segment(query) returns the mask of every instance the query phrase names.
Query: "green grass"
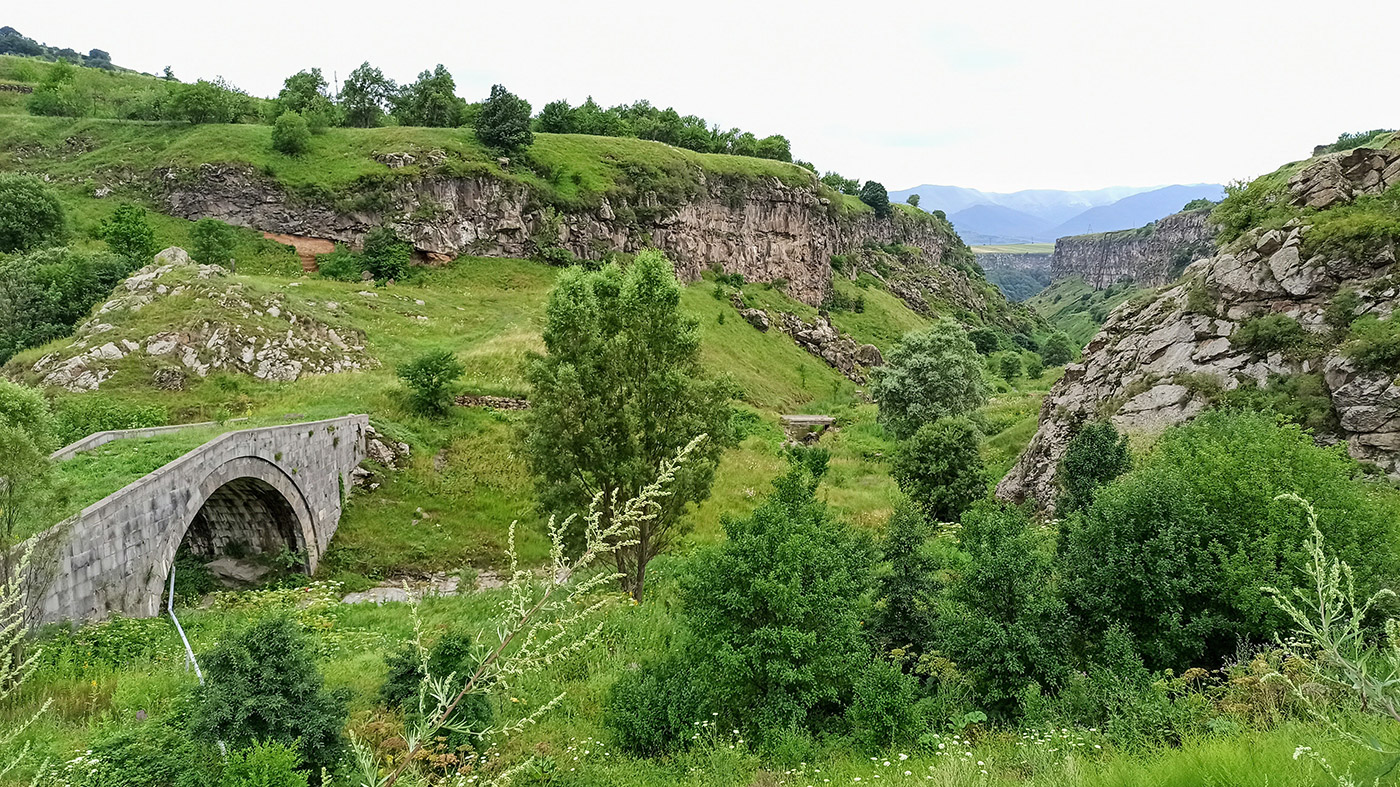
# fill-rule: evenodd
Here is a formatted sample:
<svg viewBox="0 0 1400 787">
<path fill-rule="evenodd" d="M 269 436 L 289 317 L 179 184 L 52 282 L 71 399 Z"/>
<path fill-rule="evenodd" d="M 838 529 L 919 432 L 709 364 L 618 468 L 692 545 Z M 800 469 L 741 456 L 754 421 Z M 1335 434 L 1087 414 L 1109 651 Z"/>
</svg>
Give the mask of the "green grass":
<svg viewBox="0 0 1400 787">
<path fill-rule="evenodd" d="M 1053 282 L 1049 287 L 1027 300 L 1026 303 L 1048 321 L 1054 328 L 1065 332 L 1077 346 L 1083 347 L 1098 331 L 1104 322 L 1097 314 L 1106 315 L 1119 305 L 1144 290 L 1120 285 L 1103 290 L 1095 290 L 1080 277 L 1074 276 Z"/>
<path fill-rule="evenodd" d="M 970 246 L 972 252 L 980 254 L 992 253 L 1013 254 L 1048 254 L 1054 252 L 1054 243 L 1026 243 L 1022 244 L 986 245 Z"/>
</svg>

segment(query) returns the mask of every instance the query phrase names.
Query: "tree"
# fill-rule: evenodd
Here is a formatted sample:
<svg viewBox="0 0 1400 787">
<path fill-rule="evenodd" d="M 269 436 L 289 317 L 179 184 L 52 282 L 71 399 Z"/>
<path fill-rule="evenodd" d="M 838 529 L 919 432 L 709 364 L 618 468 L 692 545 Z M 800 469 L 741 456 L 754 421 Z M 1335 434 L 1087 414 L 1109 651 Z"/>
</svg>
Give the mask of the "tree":
<svg viewBox="0 0 1400 787">
<path fill-rule="evenodd" d="M 85 114 L 88 103 L 79 92 L 75 82 L 77 70 L 68 60 L 60 60 L 49 68 L 31 95 L 27 103 L 28 112 L 37 115 L 78 117 Z"/>
<path fill-rule="evenodd" d="M 280 115 L 274 123 L 271 136 L 273 149 L 287 155 L 298 156 L 308 151 L 310 147 L 311 135 L 307 122 L 302 116 L 294 112 L 288 111 Z"/>
<path fill-rule="evenodd" d="M 937 641 L 941 652 L 949 656 L 971 678 L 983 708 L 1006 717 L 1015 716 L 1023 691 L 1033 686 L 1052 690 L 1067 676 L 1071 621 L 1065 604 L 1059 597 L 1054 586 L 1050 551 L 1023 509 L 985 500 L 964 513 L 959 539 L 969 558 L 965 568 L 947 592 L 947 600 L 938 608 Z"/>
<path fill-rule="evenodd" d="M 39 179 L 28 175 L 0 173 L 0 254 L 23 252 L 61 237 L 65 229 L 65 212 L 55 193 Z"/>
<path fill-rule="evenodd" d="M 469 631 L 454 627 L 441 635 L 430 647 L 416 639 L 385 658 L 388 672 L 378 694 L 386 706 L 411 714 L 422 715 L 426 709 L 429 687 L 424 683 L 434 676 L 440 679 L 452 674 L 457 685 L 463 683 L 480 667 L 480 654 L 473 649 L 473 637 Z M 457 712 L 455 721 L 460 730 L 449 737 L 449 743 L 456 747 L 466 745 L 476 749 L 483 748 L 484 741 L 472 734 L 486 731 L 494 722 L 494 713 L 489 697 L 485 693 L 468 695 Z"/>
<path fill-rule="evenodd" d="M 707 380 L 700 364 L 699 322 L 681 311 L 681 289 L 669 260 L 657 250 L 641 251 L 625 273 L 614 265 L 592 272 L 573 267 L 562 273 L 548 303 L 543 338 L 547 354 L 531 359 L 526 375 L 532 387 L 531 406 L 525 417 L 525 453 L 536 476 L 542 504 L 551 511 L 578 510 L 599 493 L 632 497 L 653 478 L 660 463 L 700 435 L 709 436 L 678 473 L 673 489 L 653 519 L 639 524 L 639 543 L 619 550 L 615 557 L 625 590 L 642 600 L 647 562 L 667 547 L 680 528 L 685 507 L 707 498 L 721 449 L 731 441 L 729 428 L 731 388 L 726 382 Z"/>
<path fill-rule="evenodd" d="M 0 570 L 0 586 L 5 586 L 13 578 L 14 550 L 19 534 L 32 529 L 43 521 L 51 464 L 48 456 L 56 447 L 54 422 L 48 403 L 39 391 L 7 380 L 0 379 Z"/>
<path fill-rule="evenodd" d="M 133 204 L 125 203 L 118 206 L 112 215 L 102 226 L 101 235 L 111 250 L 134 265 L 143 265 L 150 262 L 157 250 L 157 246 L 154 232 L 147 221 L 145 209 Z"/>
<path fill-rule="evenodd" d="M 933 528 L 921 507 L 906 499 L 897 503 L 886 527 L 886 536 L 881 545 L 882 563 L 876 577 L 876 606 L 870 630 L 880 650 L 905 649 L 916 655 L 924 651 L 930 641 L 940 586 L 937 572 L 941 564 L 930 548 Z"/>
<path fill-rule="evenodd" d="M 1046 364 L 1053 367 L 1061 366 L 1072 361 L 1078 351 L 1071 340 L 1063 331 L 1056 331 L 1047 338 L 1043 346 L 1041 354 Z"/>
<path fill-rule="evenodd" d="M 1021 376 L 1023 370 L 1021 360 L 1019 353 L 1013 352 L 1008 352 L 1001 355 L 997 364 L 997 368 L 998 372 L 1003 379 L 1009 382 Z"/>
<path fill-rule="evenodd" d="M 1070 441 L 1057 469 L 1056 480 L 1060 495 L 1056 503 L 1056 512 L 1064 517 L 1073 512 L 1087 510 L 1092 503 L 1096 490 L 1129 470 L 1132 464 L 1127 435 L 1120 436 L 1110 421 L 1096 421 L 1085 425 Z"/>
<path fill-rule="evenodd" d="M 884 366 L 872 370 L 871 394 L 879 406 L 879 421 L 898 438 L 906 439 L 914 434 L 922 424 L 944 417 L 968 414 L 987 401 L 990 390 L 976 349 L 961 328 L 949 321 L 940 321 L 927 329 L 907 334 L 891 352 Z"/>
<path fill-rule="evenodd" d="M 423 354 L 398 369 L 398 375 L 410 388 L 412 405 L 421 412 L 431 414 L 441 414 L 446 412 L 452 403 L 451 385 L 465 372 L 465 368 L 450 350 L 439 350 Z"/>
<path fill-rule="evenodd" d="M 396 83 L 385 77 L 380 69 L 373 67 L 366 61 L 349 74 L 341 89 L 339 98 L 345 126 L 372 128 L 380 124 L 397 91 Z"/>
<path fill-rule="evenodd" d="M 191 230 L 191 256 L 197 263 L 227 266 L 233 255 L 236 237 L 232 226 L 216 219 L 206 217 L 196 221 Z"/>
<path fill-rule="evenodd" d="M 920 202 L 920 194 L 912 194 L 907 197 L 906 202 L 913 207 L 918 207 Z"/>
<path fill-rule="evenodd" d="M 200 659 L 205 671 L 205 682 L 196 689 L 189 727 L 199 737 L 209 742 L 222 741 L 242 749 L 260 742 L 275 742 L 294 745 L 299 754 L 301 766 L 316 774 L 322 767 L 333 769 L 345 753 L 346 743 L 342 732 L 347 713 L 348 689 L 327 690 L 313 659 L 309 640 L 287 617 L 270 617 L 254 623 L 235 635 L 222 640 Z"/>
<path fill-rule="evenodd" d="M 106 252 L 82 252 L 61 247 L 41 250 L 0 260 L 0 364 L 18 352 L 68 334 L 76 324 L 87 317 L 92 307 L 108 297 L 117 283 L 131 271 L 131 262 Z"/>
<path fill-rule="evenodd" d="M 1022 354 L 1022 360 L 1027 378 L 1034 380 L 1040 379 L 1044 372 L 1044 368 L 1043 361 L 1040 355 L 1034 352 L 1027 352 Z"/>
<path fill-rule="evenodd" d="M 772 135 L 758 140 L 755 151 L 755 155 L 760 158 L 791 162 L 790 142 L 783 135 Z"/>
<path fill-rule="evenodd" d="M 1131 635 L 1148 668 L 1182 670 L 1192 666 L 1215 667 L 1242 644 L 1268 642 L 1289 623 L 1260 588 L 1292 586 L 1309 558 L 1303 545 L 1311 531 L 1296 504 L 1275 500 L 1280 494 L 1295 493 L 1314 502 L 1318 528 L 1355 572 L 1357 591 L 1367 595 L 1398 574 L 1396 550 L 1376 548 L 1394 540 L 1394 523 L 1400 519 L 1400 496 L 1358 478 L 1358 466 L 1341 447 L 1321 448 L 1299 426 L 1279 424 L 1273 415 L 1212 410 L 1186 425 L 1168 430 L 1134 469 L 1095 491 L 1090 508 L 1066 521 L 1061 569 L 1067 601 L 1090 639 L 1120 625 Z"/>
<path fill-rule="evenodd" d="M 460 125 L 466 103 L 455 94 L 455 81 L 443 65 L 438 64 L 434 70 L 421 72 L 416 81 L 404 87 L 394 99 L 394 113 L 402 126 L 455 127 Z"/>
<path fill-rule="evenodd" d="M 362 255 L 365 269 L 378 281 L 398 280 L 406 273 L 411 259 L 412 247 L 400 240 L 393 228 L 388 226 L 378 226 L 366 233 L 363 241 Z"/>
<path fill-rule="evenodd" d="M 530 127 L 531 108 L 529 103 L 509 92 L 502 85 L 493 85 L 489 97 L 484 103 L 475 129 L 477 136 L 483 144 L 509 154 L 514 153 L 530 145 L 533 137 Z"/>
<path fill-rule="evenodd" d="M 226 91 L 218 84 L 201 79 L 192 84 L 181 85 L 176 87 L 171 103 L 172 113 L 175 119 L 183 120 L 192 124 L 227 123 L 234 121 L 234 112 L 226 95 Z"/>
<path fill-rule="evenodd" d="M 287 78 L 273 105 L 279 120 L 285 113 L 292 112 L 303 117 L 312 129 L 322 129 L 331 124 L 334 117 L 335 108 L 328 93 L 328 85 L 319 68 L 301 71 Z"/>
<path fill-rule="evenodd" d="M 535 130 L 545 133 L 576 133 L 577 125 L 574 118 L 574 112 L 567 100 L 558 100 L 546 103 L 534 121 Z"/>
<path fill-rule="evenodd" d="M 857 180 L 844 177 L 832 170 L 821 177 L 821 182 L 843 194 L 854 196 L 858 194 L 860 189 L 859 183 Z"/>
<path fill-rule="evenodd" d="M 872 208 L 876 216 L 882 218 L 888 217 L 891 213 L 891 207 L 885 187 L 880 183 L 868 180 L 861 188 L 859 195 L 860 200 Z"/>
<path fill-rule="evenodd" d="M 979 354 L 989 355 L 997 350 L 1000 346 L 1000 336 L 994 329 L 986 327 L 977 327 L 967 332 L 968 339 L 972 342 Z"/>
<path fill-rule="evenodd" d="M 901 490 L 932 520 L 938 522 L 955 522 L 964 510 L 987 493 L 986 472 L 980 453 L 980 435 L 975 425 L 966 417 L 946 417 L 923 425 L 907 440 L 899 446 L 894 459 L 893 474 Z"/>
</svg>

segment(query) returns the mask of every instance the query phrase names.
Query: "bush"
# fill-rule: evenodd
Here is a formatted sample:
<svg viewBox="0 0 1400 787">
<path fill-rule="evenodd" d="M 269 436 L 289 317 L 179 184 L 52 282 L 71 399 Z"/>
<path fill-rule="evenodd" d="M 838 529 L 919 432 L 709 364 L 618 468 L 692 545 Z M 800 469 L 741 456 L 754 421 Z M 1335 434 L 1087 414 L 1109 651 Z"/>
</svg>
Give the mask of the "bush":
<svg viewBox="0 0 1400 787">
<path fill-rule="evenodd" d="M 49 68 L 27 101 L 27 109 L 31 114 L 45 116 L 81 117 L 87 113 L 90 103 L 81 93 L 75 84 L 76 68 L 65 60 L 60 60 Z"/>
<path fill-rule="evenodd" d="M 77 323 L 86 318 L 93 306 L 107 298 L 113 289 L 131 270 L 131 263 L 106 252 L 80 252 L 65 248 L 50 248 L 0 260 L 0 364 L 21 350 L 39 345 L 68 334 Z"/>
<path fill-rule="evenodd" d="M 998 350 L 1001 344 L 999 335 L 995 330 L 985 327 L 978 327 L 967 332 L 968 339 L 972 342 L 979 354 L 988 355 Z"/>
<path fill-rule="evenodd" d="M 1001 355 L 997 363 L 997 370 L 999 375 L 1005 380 L 1010 382 L 1022 375 L 1022 367 L 1020 355 L 1017 353 L 1008 352 Z"/>
<path fill-rule="evenodd" d="M 1307 338 L 1306 332 L 1296 320 L 1284 314 L 1278 313 L 1270 314 L 1245 320 L 1230 337 L 1231 344 L 1242 347 L 1257 355 L 1265 355 L 1275 352 L 1287 352 L 1302 346 Z"/>
<path fill-rule="evenodd" d="M 697 723 L 711 722 L 711 717 L 701 711 L 703 699 L 689 675 L 684 660 L 669 659 L 623 673 L 610 687 L 603 711 L 603 720 L 619 747 L 636 756 L 657 756 L 677 747 L 702 730 Z"/>
<path fill-rule="evenodd" d="M 1357 311 L 1362 305 L 1361 300 L 1355 290 L 1345 289 L 1336 293 L 1328 303 L 1324 311 L 1324 320 L 1335 332 L 1342 333 L 1346 332 L 1358 317 Z"/>
<path fill-rule="evenodd" d="M 1040 379 L 1044 372 L 1044 366 L 1041 357 L 1037 354 L 1033 352 L 1023 353 L 1022 358 L 1026 376 L 1032 380 L 1036 380 Z"/>
<path fill-rule="evenodd" d="M 410 388 L 412 406 L 421 412 L 433 414 L 444 414 L 453 402 L 451 386 L 465 372 L 465 368 L 450 350 L 440 350 L 422 354 L 409 363 L 399 368 L 398 375 Z"/>
<path fill-rule="evenodd" d="M 1397 570 L 1396 551 L 1375 546 L 1393 543 L 1400 504 L 1395 494 L 1357 479 L 1358 465 L 1339 447 L 1321 448 L 1297 426 L 1278 424 L 1273 416 L 1215 411 L 1167 432 L 1135 469 L 1096 491 L 1088 510 L 1067 520 L 1061 573 L 1073 611 L 1091 638 L 1121 624 L 1130 634 L 1149 669 L 1215 667 L 1242 642 L 1265 642 L 1288 625 L 1260 587 L 1292 587 L 1306 558 L 1301 545 L 1309 530 L 1296 505 L 1274 501 L 1279 493 L 1294 492 L 1315 501 L 1322 533 L 1355 568 L 1358 587 L 1368 592 Z"/>
<path fill-rule="evenodd" d="M 1101 421 L 1087 424 L 1071 439 L 1057 468 L 1056 479 L 1059 495 L 1056 504 L 1056 512 L 1062 516 L 1087 509 L 1092 502 L 1096 490 L 1129 470 L 1131 463 L 1127 435 L 1120 436 L 1111 422 Z"/>
<path fill-rule="evenodd" d="M 887 192 L 883 185 L 874 181 L 866 181 L 859 192 L 859 199 L 874 210 L 876 216 L 882 218 L 888 217 L 892 211 Z"/>
<path fill-rule="evenodd" d="M 140 266 L 150 263 L 157 250 L 155 235 L 146 218 L 145 208 L 128 203 L 118 206 L 112 215 L 102 226 L 101 235 L 113 253 L 117 254 L 136 266 Z"/>
<path fill-rule="evenodd" d="M 191 256 L 197 263 L 227 266 L 232 257 L 236 238 L 233 227 L 226 223 L 212 218 L 203 218 L 195 222 L 191 230 Z"/>
<path fill-rule="evenodd" d="M 786 475 L 774 481 L 774 493 L 748 517 L 724 520 L 727 540 L 692 559 L 681 581 L 682 622 L 688 636 L 687 667 L 718 723 L 760 736 L 785 728 L 814 729 L 825 719 L 841 715 L 849 701 L 852 681 L 868 660 L 859 602 L 869 586 L 872 552 L 869 539 L 836 520 L 816 495 L 817 479 L 804 464 L 794 464 Z"/>
<path fill-rule="evenodd" d="M 917 680 L 903 672 L 895 662 L 881 658 L 873 661 L 862 670 L 854 681 L 853 701 L 846 714 L 856 737 L 866 749 L 871 751 L 886 750 L 900 744 L 913 743 L 925 726 L 917 703 L 919 688 Z"/>
<path fill-rule="evenodd" d="M 908 333 L 888 356 L 885 365 L 872 370 L 871 394 L 879 406 L 879 422 L 899 438 L 907 439 L 923 424 L 942 417 L 963 415 L 971 412 L 987 401 L 990 391 L 977 351 L 960 327 L 948 321 L 941 321 L 924 331 Z"/>
<path fill-rule="evenodd" d="M 0 253 L 8 254 L 27 251 L 60 238 L 65 231 L 65 212 L 55 193 L 40 180 L 32 176 L 0 172 Z"/>
<path fill-rule="evenodd" d="M 366 269 L 379 281 L 397 280 L 403 277 L 407 271 L 413 248 L 400 240 L 396 232 L 391 227 L 381 226 L 370 230 L 364 237 L 362 257 Z"/>
<path fill-rule="evenodd" d="M 493 85 L 489 96 L 482 105 L 480 115 L 476 123 L 476 133 L 481 143 L 511 155 L 529 146 L 534 139 L 530 128 L 531 110 L 530 103 L 509 92 L 501 85 Z"/>
<path fill-rule="evenodd" d="M 294 112 L 288 111 L 280 115 L 276 120 L 273 126 L 271 139 L 274 150 L 287 155 L 298 156 L 304 154 L 310 149 L 311 137 L 311 131 L 304 117 Z"/>
<path fill-rule="evenodd" d="M 124 729 L 100 740 L 92 746 L 89 758 L 97 762 L 89 771 L 74 773 L 71 783 L 85 787 L 149 787 L 156 785 L 175 787 L 203 787 L 216 779 L 219 766 L 218 751 L 212 744 L 201 744 L 193 740 L 181 726 L 181 718 L 148 721 L 142 724 Z"/>
<path fill-rule="evenodd" d="M 278 742 L 255 742 L 250 749 L 231 752 L 220 780 L 220 787 L 308 787 L 309 782 L 307 774 L 297 769 L 299 754 L 295 748 Z"/>
<path fill-rule="evenodd" d="M 1400 186 L 1393 186 L 1381 195 L 1359 195 L 1350 203 L 1337 206 L 1309 217 L 1312 226 L 1304 237 L 1303 255 L 1306 259 L 1319 254 L 1332 259 L 1344 259 L 1356 262 L 1377 264 L 1388 252 L 1392 257 L 1400 240 Z"/>
<path fill-rule="evenodd" d="M 322 277 L 342 281 L 360 281 L 365 270 L 364 261 L 362 257 L 341 244 L 336 244 L 333 252 L 317 256 L 317 271 Z"/>
<path fill-rule="evenodd" d="M 348 690 L 327 691 L 311 655 L 310 643 L 293 622 L 284 617 L 271 617 L 255 623 L 235 635 L 226 638 L 200 659 L 205 671 L 205 683 L 196 689 L 190 730 L 209 744 L 221 740 L 235 747 L 249 748 L 258 742 L 277 742 L 293 745 L 299 754 L 301 767 L 318 774 L 321 768 L 334 769 L 345 752 L 344 729 Z"/>
<path fill-rule="evenodd" d="M 379 691 L 380 700 L 387 706 L 404 712 L 411 717 L 420 714 L 420 701 L 431 711 L 434 702 L 431 695 L 425 693 L 423 657 L 415 643 L 408 643 L 385 659 L 389 671 Z M 427 674 L 441 681 L 453 674 L 453 685 L 459 690 L 477 669 L 480 660 L 472 654 L 472 635 L 464 629 L 452 628 L 439 637 L 427 651 Z M 485 740 L 473 734 L 490 727 L 495 716 L 488 694 L 474 693 L 464 698 L 453 717 L 455 725 L 463 728 L 450 732 L 447 743 L 455 748 L 468 746 L 476 750 L 484 746 Z"/>
<path fill-rule="evenodd" d="M 169 422 L 165 408 L 155 405 L 145 405 L 121 401 L 100 393 L 88 393 L 82 395 L 65 397 L 57 400 L 55 410 L 55 431 L 59 444 L 66 445 L 96 432 L 162 426 Z"/>
<path fill-rule="evenodd" d="M 1042 356 L 1046 364 L 1050 366 L 1062 366 L 1073 360 L 1077 352 L 1071 339 L 1064 332 L 1056 331 L 1047 338 L 1042 349 Z"/>
<path fill-rule="evenodd" d="M 172 119 L 185 121 L 193 124 L 226 123 L 234 122 L 245 107 L 247 97 L 235 93 L 220 83 L 199 80 L 195 83 L 176 86 L 170 106 Z"/>
<path fill-rule="evenodd" d="M 900 488 L 931 520 L 939 522 L 955 522 L 966 508 L 986 494 L 986 472 L 980 453 L 980 435 L 975 425 L 965 417 L 949 417 L 921 426 L 915 434 L 901 445 L 895 454 L 892 473 Z"/>
<path fill-rule="evenodd" d="M 1393 372 L 1400 369 L 1400 323 L 1393 316 L 1381 321 L 1371 314 L 1355 321 L 1351 327 L 1350 340 L 1343 346 L 1343 353 L 1357 362 L 1365 370 Z"/>
<path fill-rule="evenodd" d="M 1244 383 L 1232 390 L 1224 392 L 1220 400 L 1225 407 L 1264 413 L 1274 413 L 1314 433 L 1335 433 L 1338 429 L 1338 418 L 1321 372 L 1309 374 L 1285 375 L 1272 374 L 1265 385 Z"/>
<path fill-rule="evenodd" d="M 948 589 L 946 600 L 939 607 L 936 628 L 939 650 L 952 657 L 971 681 L 983 709 L 1009 719 L 1016 715 L 1027 690 L 1050 690 L 1060 685 L 1067 676 L 1071 626 L 1068 611 L 1056 591 L 1049 548 L 1022 509 L 987 500 L 976 505 L 963 515 L 960 541 L 969 558 L 967 568 Z"/>
</svg>

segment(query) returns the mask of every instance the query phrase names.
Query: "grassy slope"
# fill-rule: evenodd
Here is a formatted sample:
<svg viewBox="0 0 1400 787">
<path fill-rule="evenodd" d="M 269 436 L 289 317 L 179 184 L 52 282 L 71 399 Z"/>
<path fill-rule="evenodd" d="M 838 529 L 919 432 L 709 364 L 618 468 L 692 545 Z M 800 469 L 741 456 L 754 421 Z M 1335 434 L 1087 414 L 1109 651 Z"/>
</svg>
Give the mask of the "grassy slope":
<svg viewBox="0 0 1400 787">
<path fill-rule="evenodd" d="M 1112 311 L 1115 307 L 1143 290 L 1116 286 L 1105 290 L 1094 290 L 1080 277 L 1076 276 L 1057 281 L 1027 301 L 1028 305 L 1040 314 L 1057 329 L 1063 331 L 1081 348 L 1098 332 L 1103 320 L 1096 319 L 1093 313 L 1096 308 L 1105 314 Z"/>
<path fill-rule="evenodd" d="M 980 254 L 993 253 L 1016 254 L 1046 254 L 1054 252 L 1054 243 L 1028 243 L 1024 244 L 984 245 L 971 246 L 972 252 Z"/>
</svg>

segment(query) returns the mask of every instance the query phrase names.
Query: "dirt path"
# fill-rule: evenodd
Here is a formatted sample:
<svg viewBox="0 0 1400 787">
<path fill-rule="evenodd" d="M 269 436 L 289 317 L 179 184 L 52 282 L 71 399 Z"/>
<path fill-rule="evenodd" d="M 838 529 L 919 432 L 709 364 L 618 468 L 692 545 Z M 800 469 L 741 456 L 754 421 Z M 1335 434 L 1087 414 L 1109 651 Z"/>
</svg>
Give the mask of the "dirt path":
<svg viewBox="0 0 1400 787">
<path fill-rule="evenodd" d="M 269 232 L 264 232 L 263 236 L 270 240 L 293 247 L 301 261 L 303 270 L 309 273 L 317 271 L 316 255 L 334 252 L 334 242 L 326 239 L 292 235 Z"/>
</svg>

